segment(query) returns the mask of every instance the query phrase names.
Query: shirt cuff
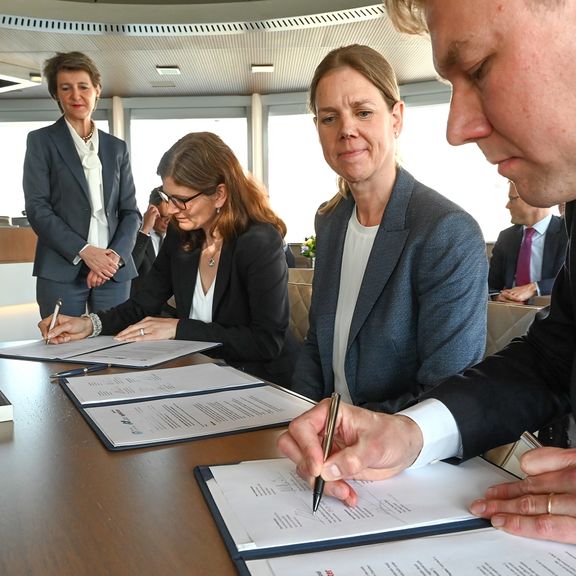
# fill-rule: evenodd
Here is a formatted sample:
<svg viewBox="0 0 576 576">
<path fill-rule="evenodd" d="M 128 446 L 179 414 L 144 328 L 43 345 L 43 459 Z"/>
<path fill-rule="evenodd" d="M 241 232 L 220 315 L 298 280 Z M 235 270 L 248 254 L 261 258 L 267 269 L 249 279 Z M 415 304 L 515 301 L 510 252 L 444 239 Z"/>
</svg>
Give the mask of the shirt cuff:
<svg viewBox="0 0 576 576">
<path fill-rule="evenodd" d="M 73 265 L 76 265 L 82 261 L 82 258 L 80 257 L 80 253 L 87 247 L 91 244 L 86 243 L 88 244 L 85 244 L 73 261 Z"/>
<path fill-rule="evenodd" d="M 423 437 L 423 448 L 415 461 L 409 468 L 418 468 L 437 461 L 453 457 L 461 457 L 463 452 L 462 447 L 462 442 L 458 427 L 452 414 L 444 404 L 436 399 L 427 399 L 398 413 L 410 418 L 419 426 Z"/>
</svg>

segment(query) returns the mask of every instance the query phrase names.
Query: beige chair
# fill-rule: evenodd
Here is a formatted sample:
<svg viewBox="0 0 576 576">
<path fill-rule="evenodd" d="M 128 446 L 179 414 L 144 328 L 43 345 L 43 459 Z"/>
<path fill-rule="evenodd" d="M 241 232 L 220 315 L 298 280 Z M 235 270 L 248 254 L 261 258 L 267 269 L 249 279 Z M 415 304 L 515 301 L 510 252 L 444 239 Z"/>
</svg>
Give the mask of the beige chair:
<svg viewBox="0 0 576 576">
<path fill-rule="evenodd" d="M 309 323 L 308 319 L 312 290 L 313 269 L 289 268 L 288 294 L 290 303 L 290 327 L 297 340 L 302 341 L 305 339 L 308 329 Z"/>
<path fill-rule="evenodd" d="M 535 315 L 542 306 L 519 305 L 490 301 L 488 305 L 487 318 L 487 329 L 486 356 L 493 354 L 505 347 L 512 339 L 525 334 L 533 320 Z M 519 458 L 525 448 L 518 443 L 513 443 L 492 449 L 485 453 L 484 457 L 491 462 L 517 475 L 520 473 Z"/>
<path fill-rule="evenodd" d="M 487 335 L 485 356 L 491 355 L 505 347 L 513 338 L 525 334 L 535 315 L 542 306 L 518 305 L 498 302 L 488 301 L 487 320 Z"/>
</svg>

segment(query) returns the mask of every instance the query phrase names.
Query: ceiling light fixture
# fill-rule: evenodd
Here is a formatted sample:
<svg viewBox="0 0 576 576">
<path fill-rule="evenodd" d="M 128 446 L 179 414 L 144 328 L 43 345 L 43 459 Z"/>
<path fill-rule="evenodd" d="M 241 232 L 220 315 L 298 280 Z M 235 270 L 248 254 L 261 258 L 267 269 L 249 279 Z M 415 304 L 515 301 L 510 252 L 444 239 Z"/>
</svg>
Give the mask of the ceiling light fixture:
<svg viewBox="0 0 576 576">
<path fill-rule="evenodd" d="M 181 73 L 180 69 L 179 67 L 175 65 L 171 65 L 163 66 L 157 65 L 156 68 L 157 73 L 161 75 L 180 75 Z"/>
<path fill-rule="evenodd" d="M 254 73 L 273 73 L 274 71 L 274 65 L 272 64 L 252 64 L 251 67 L 251 72 Z"/>
<path fill-rule="evenodd" d="M 30 81 L 38 83 L 41 83 L 42 81 L 42 77 L 41 73 L 37 72 L 33 72 L 29 74 L 29 77 Z"/>
</svg>

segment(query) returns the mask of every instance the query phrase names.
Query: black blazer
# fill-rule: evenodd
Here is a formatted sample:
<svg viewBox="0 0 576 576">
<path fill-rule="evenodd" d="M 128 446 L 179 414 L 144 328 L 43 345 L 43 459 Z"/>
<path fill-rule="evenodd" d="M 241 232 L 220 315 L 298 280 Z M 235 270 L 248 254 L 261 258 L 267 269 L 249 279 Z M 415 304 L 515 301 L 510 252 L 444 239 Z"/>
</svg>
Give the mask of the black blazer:
<svg viewBox="0 0 576 576">
<path fill-rule="evenodd" d="M 122 304 L 110 310 L 98 313 L 102 321 L 104 334 L 114 334 L 147 316 L 159 316 L 162 306 L 171 296 L 175 297 L 179 321 L 176 334 L 177 339 L 220 342 L 223 346 L 213 350 L 213 355 L 252 374 L 279 384 L 289 385 L 298 345 L 289 332 L 289 305 L 287 289 L 287 268 L 280 235 L 271 224 L 256 223 L 238 237 L 223 244 L 215 285 L 211 323 L 189 319 L 198 269 L 200 249 L 189 252 L 183 250 L 178 231 L 170 227 L 157 257 L 150 271 L 143 280 L 138 293 Z"/>
<path fill-rule="evenodd" d="M 429 396 L 441 400 L 454 415 L 462 437 L 464 459 L 483 453 L 490 448 L 515 441 L 524 430 L 538 430 L 567 413 L 576 411 L 576 318 L 575 314 L 576 294 L 576 248 L 573 244 L 575 240 L 575 202 L 566 205 L 566 222 L 569 238 L 566 261 L 560 270 L 553 287 L 550 306 L 540 310 L 525 336 L 514 340 L 504 349 L 461 375 L 450 378 L 435 388 Z"/>
<path fill-rule="evenodd" d="M 492 252 L 489 270 L 489 292 L 497 292 L 513 286 L 518 257 L 523 235 L 523 225 L 514 225 L 502 231 L 499 235 Z M 556 216 L 552 216 L 545 238 L 541 279 L 537 284 L 541 295 L 547 295 L 551 293 L 554 280 L 565 259 L 568 239 L 564 221 Z"/>
<path fill-rule="evenodd" d="M 138 288 L 142 281 L 142 280 L 151 269 L 156 257 L 152 240 L 150 236 L 141 232 L 138 232 L 132 254 L 133 260 L 138 272 L 138 276 L 132 280 L 131 289 L 131 295 L 133 295 Z"/>
<path fill-rule="evenodd" d="M 86 244 L 91 218 L 90 194 L 82 165 L 63 115 L 56 123 L 28 134 L 23 179 L 26 213 L 31 225 L 38 237 L 33 275 L 61 282 L 73 282 L 83 267 L 73 263 L 79 252 Z M 99 156 L 102 166 L 103 197 L 109 229 L 109 247 L 121 257 L 124 264 L 114 276 L 115 280 L 123 282 L 136 276 L 136 269 L 131 256 L 135 236 L 141 220 L 135 197 L 135 192 L 126 143 L 102 131 L 98 131 L 99 145 Z"/>
</svg>

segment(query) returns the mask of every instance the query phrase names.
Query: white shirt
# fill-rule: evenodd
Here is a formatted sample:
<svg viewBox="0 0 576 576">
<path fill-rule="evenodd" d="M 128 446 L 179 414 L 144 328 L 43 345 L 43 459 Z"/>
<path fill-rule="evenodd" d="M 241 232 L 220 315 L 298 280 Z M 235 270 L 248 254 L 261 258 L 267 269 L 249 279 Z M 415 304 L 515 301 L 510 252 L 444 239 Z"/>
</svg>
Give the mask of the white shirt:
<svg viewBox="0 0 576 576">
<path fill-rule="evenodd" d="M 90 140 L 86 143 L 77 133 L 70 123 L 66 119 L 66 123 L 72 136 L 88 185 L 90 195 L 91 213 L 90 225 L 87 239 L 87 243 L 96 247 L 105 248 L 108 246 L 109 238 L 109 228 L 106 215 L 103 197 L 102 174 L 102 166 L 98 155 L 99 143 L 98 131 L 96 128 Z"/>
<path fill-rule="evenodd" d="M 198 268 L 196 281 L 189 318 L 202 321 L 206 323 L 212 322 L 212 311 L 215 280 L 212 283 L 207 293 L 205 294 L 202 286 L 202 282 L 199 269 Z"/>
<path fill-rule="evenodd" d="M 345 375 L 345 360 L 351 323 L 366 267 L 379 226 L 366 227 L 359 224 L 355 208 L 349 220 L 343 251 L 338 300 L 335 317 L 333 351 L 333 360 L 332 364 L 335 382 L 334 387 L 336 392 L 340 393 L 343 401 L 352 404 L 350 395 Z"/>
<path fill-rule="evenodd" d="M 163 240 L 164 236 L 159 234 L 153 229 L 150 232 L 150 236 L 152 243 L 155 255 L 157 256 L 159 252 L 161 244 Z"/>
</svg>

